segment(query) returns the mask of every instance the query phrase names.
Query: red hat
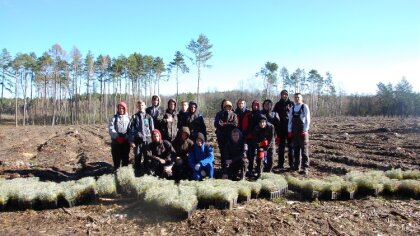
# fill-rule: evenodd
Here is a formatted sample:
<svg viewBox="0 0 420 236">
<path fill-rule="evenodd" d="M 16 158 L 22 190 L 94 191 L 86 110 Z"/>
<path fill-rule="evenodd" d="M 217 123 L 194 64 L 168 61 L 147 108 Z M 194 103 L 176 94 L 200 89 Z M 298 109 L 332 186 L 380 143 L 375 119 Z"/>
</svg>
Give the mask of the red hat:
<svg viewBox="0 0 420 236">
<path fill-rule="evenodd" d="M 252 103 L 252 106 L 257 105 L 258 105 L 259 108 L 260 105 L 258 100 L 254 100 Z"/>
</svg>

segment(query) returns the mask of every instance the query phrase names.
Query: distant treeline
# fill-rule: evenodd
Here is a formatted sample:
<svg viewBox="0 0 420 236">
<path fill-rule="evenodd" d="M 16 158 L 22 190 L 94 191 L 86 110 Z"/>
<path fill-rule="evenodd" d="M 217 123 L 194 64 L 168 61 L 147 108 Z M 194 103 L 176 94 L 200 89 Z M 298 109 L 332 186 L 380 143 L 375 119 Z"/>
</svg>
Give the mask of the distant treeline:
<svg viewBox="0 0 420 236">
<path fill-rule="evenodd" d="M 0 124 L 4 119 L 3 114 L 14 115 L 15 125 L 36 124 L 48 125 L 63 124 L 89 124 L 106 122 L 115 112 L 116 104 L 122 100 L 127 102 L 130 115 L 135 112 L 135 102 L 141 99 L 149 106 L 152 95 L 159 94 L 163 82 L 173 78 L 176 82 L 173 98 L 177 101 L 198 101 L 199 110 L 207 117 L 213 117 L 220 108 L 220 104 L 223 99 L 231 100 L 235 104 L 239 98 L 244 98 L 249 105 L 255 98 L 261 102 L 269 97 L 274 103 L 279 100 L 279 90 L 286 88 L 291 98 L 296 90 L 304 95 L 304 102 L 308 104 L 313 116 L 326 116 L 349 115 L 358 116 L 377 115 L 406 117 L 410 115 L 419 116 L 420 111 L 419 106 L 420 102 L 419 93 L 414 93 L 411 86 L 404 77 L 397 85 L 379 83 L 376 96 L 346 95 L 345 91 L 337 92 L 330 72 L 322 76 L 313 68 L 307 74 L 304 69 L 298 68 L 290 73 L 286 67 L 280 68 L 275 62 L 266 62 L 254 79 L 262 79 L 263 89 L 258 88 L 254 84 L 247 86 L 241 85 L 226 92 L 211 92 L 199 93 L 200 65 L 211 57 L 210 45 L 205 35 L 200 35 L 197 41 L 192 40 L 186 49 L 198 54 L 193 58 L 197 69 L 197 93 L 178 93 L 179 73 L 190 73 L 182 52 L 176 51 L 173 61 L 165 65 L 161 57 L 133 53 L 127 56 L 121 55 L 115 58 L 101 54 L 96 57 L 89 51 L 84 58 L 76 46 L 67 54 L 58 43 L 54 45 L 40 56 L 30 53 L 17 53 L 14 57 L 4 48 L 0 54 Z M 14 95 L 14 99 L 4 98 L 5 90 Z M 166 108 L 167 97 L 162 97 L 162 106 Z M 207 51 L 201 56 L 203 50 Z"/>
<path fill-rule="evenodd" d="M 313 102 L 310 94 L 304 94 L 304 102 L 309 105 L 313 116 L 338 116 L 342 115 L 361 116 L 396 116 L 404 118 L 408 116 L 420 116 L 420 93 L 415 93 L 411 91 L 411 87 L 405 79 L 402 79 L 395 88 L 391 85 L 378 84 L 378 91 L 376 95 L 346 95 L 334 96 L 324 95 L 317 98 L 317 106 L 312 106 Z M 76 123 L 70 108 L 73 101 L 70 99 L 61 100 L 54 124 L 84 124 L 105 123 L 115 112 L 114 99 L 117 101 L 122 100 L 127 102 L 129 114 L 135 113 L 135 101 L 139 99 L 128 94 L 121 94 L 115 98 L 113 94 L 106 94 L 109 98 L 106 106 L 107 113 L 100 115 L 101 111 L 101 94 L 93 93 L 90 99 L 91 109 L 91 113 L 86 112 L 89 102 L 89 96 L 86 94 L 81 95 L 79 103 L 81 110 Z M 253 100 L 259 100 L 261 104 L 266 99 L 263 91 L 244 91 L 234 90 L 223 92 L 208 92 L 200 94 L 200 104 L 198 108 L 201 113 L 206 117 L 214 117 L 217 112 L 221 109 L 221 103 L 223 99 L 231 100 L 234 105 L 239 98 L 245 99 L 249 107 Z M 47 105 L 47 109 L 43 109 L 42 98 L 37 98 L 31 99 L 27 98 L 27 115 L 23 123 L 23 99 L 18 99 L 18 124 L 35 124 L 48 125 L 52 123 L 52 98 L 48 98 Z M 15 115 L 15 99 L 5 98 L 2 103 L 2 108 L 4 114 Z M 195 94 L 189 93 L 181 93 L 179 96 L 179 102 L 183 100 L 190 101 L 196 98 Z M 167 101 L 173 96 L 161 96 L 161 104 L 166 110 L 167 106 Z M 272 97 L 274 103 L 278 101 L 280 97 Z M 293 92 L 289 96 L 293 98 Z"/>
</svg>

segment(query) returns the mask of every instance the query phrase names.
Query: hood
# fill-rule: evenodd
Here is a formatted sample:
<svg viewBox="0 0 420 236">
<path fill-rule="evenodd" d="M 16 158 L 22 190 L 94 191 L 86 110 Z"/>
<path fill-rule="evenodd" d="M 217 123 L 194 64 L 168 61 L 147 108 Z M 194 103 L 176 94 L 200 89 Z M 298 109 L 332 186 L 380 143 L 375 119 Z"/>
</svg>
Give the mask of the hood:
<svg viewBox="0 0 420 236">
<path fill-rule="evenodd" d="M 176 108 L 177 104 L 175 100 L 171 98 L 172 99 L 169 99 L 167 103 L 167 107 L 169 110 L 169 106 L 170 102 L 174 102 L 175 106 L 174 110 L 176 110 Z"/>
<path fill-rule="evenodd" d="M 223 111 L 226 106 L 230 106 L 232 110 L 233 105 L 232 107 L 232 102 L 227 100 L 226 100 L 223 105 Z"/>
<path fill-rule="evenodd" d="M 161 106 L 160 105 L 161 100 L 160 96 L 157 95 L 153 95 L 152 98 L 152 100 L 156 98 L 158 98 L 158 103 L 157 107 Z"/>
<path fill-rule="evenodd" d="M 153 138 L 153 134 L 156 133 L 158 133 L 160 137 L 160 140 L 158 142 L 162 141 L 162 137 L 161 133 L 158 129 L 154 129 L 152 132 L 152 139 L 155 139 Z M 154 141 L 156 140 L 153 140 L 153 142 Z"/>
<path fill-rule="evenodd" d="M 205 140 L 204 135 L 200 132 L 197 133 L 197 138 L 195 139 L 201 139 L 203 142 L 204 144 Z"/>
<path fill-rule="evenodd" d="M 259 110 L 260 105 L 258 100 L 254 100 L 252 103 L 252 107 L 251 108 L 254 112 L 254 105 L 258 105 L 258 110 Z"/>
<path fill-rule="evenodd" d="M 267 121 L 267 117 L 265 115 L 261 114 L 258 120 L 260 121 L 263 120 Z"/>
<path fill-rule="evenodd" d="M 273 109 L 273 103 L 270 99 L 266 99 L 263 103 L 263 108 L 264 110 L 264 105 L 267 101 L 269 105 L 269 110 L 267 111 L 271 112 Z"/>
<path fill-rule="evenodd" d="M 190 134 L 190 129 L 188 127 L 184 126 L 179 130 L 179 132 L 180 134 L 185 133 L 189 134 L 188 135 L 189 138 Z"/>
<path fill-rule="evenodd" d="M 189 104 L 188 110 L 190 113 L 190 111 L 189 107 L 193 105 L 197 106 L 196 107 L 196 112 L 194 113 L 198 113 L 198 106 L 196 102 L 194 101 L 190 101 Z"/>
<path fill-rule="evenodd" d="M 118 108 L 120 105 L 124 107 L 125 109 L 125 113 L 123 114 L 119 114 L 122 115 L 128 114 L 127 106 L 125 102 L 121 101 L 117 104 L 117 113 L 118 111 L 119 113 Z"/>
<path fill-rule="evenodd" d="M 239 133 L 239 137 L 240 137 L 238 142 L 242 142 L 240 141 L 243 140 L 243 135 L 241 131 L 239 130 L 241 129 L 236 128 L 232 130 L 231 133 L 235 132 Z M 231 142 L 233 143 L 233 141 L 231 137 L 232 136 L 229 137 Z"/>
<path fill-rule="evenodd" d="M 226 101 L 226 99 L 223 99 L 220 105 L 221 111 L 225 110 L 224 109 L 224 105 Z"/>
</svg>

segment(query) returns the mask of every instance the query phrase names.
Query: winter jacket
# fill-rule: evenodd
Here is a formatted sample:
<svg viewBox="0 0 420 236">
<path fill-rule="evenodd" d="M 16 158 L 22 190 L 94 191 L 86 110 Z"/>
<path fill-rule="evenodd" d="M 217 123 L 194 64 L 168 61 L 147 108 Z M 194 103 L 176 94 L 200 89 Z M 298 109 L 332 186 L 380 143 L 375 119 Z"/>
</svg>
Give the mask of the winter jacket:
<svg viewBox="0 0 420 236">
<path fill-rule="evenodd" d="M 176 110 L 176 104 L 175 100 L 171 99 L 168 102 L 168 108 L 165 112 L 162 120 L 161 127 L 162 134 L 164 139 L 172 142 L 176 137 L 178 129 L 177 127 L 178 123 L 178 114 Z M 169 106 L 170 102 L 174 102 L 175 104 L 175 110 L 169 110 Z M 171 116 L 172 120 L 168 122 L 168 117 L 169 119 Z"/>
<path fill-rule="evenodd" d="M 196 144 L 194 144 L 192 148 L 190 150 L 188 156 L 188 163 L 190 167 L 190 168 L 194 170 L 196 164 L 200 164 L 202 166 L 212 165 L 214 161 L 214 157 L 213 150 L 212 146 L 206 143 L 202 143 L 204 144 L 200 147 Z"/>
<path fill-rule="evenodd" d="M 289 118 L 289 113 L 291 108 L 294 104 L 288 97 L 287 100 L 280 99 L 275 105 L 273 111 L 277 112 L 279 115 L 281 121 L 284 122 L 284 121 L 288 122 Z"/>
<path fill-rule="evenodd" d="M 267 118 L 267 121 L 273 125 L 275 129 L 276 134 L 279 135 L 280 135 L 281 131 L 281 123 L 280 118 L 277 112 L 273 111 L 273 104 L 271 100 L 270 99 L 266 99 L 263 104 L 267 102 L 268 102 L 269 106 L 269 110 L 265 110 L 263 106 L 263 110 L 261 112 L 263 116 L 264 114 Z"/>
<path fill-rule="evenodd" d="M 204 122 L 204 118 L 202 116 L 198 111 L 197 103 L 193 102 L 189 102 L 195 104 L 197 108 L 195 112 L 193 113 L 189 112 L 185 113 L 180 122 L 180 127 L 184 127 L 185 126 L 189 128 L 190 129 L 191 137 L 195 138 L 198 132 L 200 132 L 204 135 L 205 139 L 207 134 L 206 130 L 206 126 Z"/>
<path fill-rule="evenodd" d="M 169 141 L 165 140 L 161 140 L 158 142 L 154 141 L 154 142 L 149 143 L 147 149 L 145 157 L 145 159 L 147 159 L 155 161 L 160 161 L 160 159 L 162 159 L 166 161 L 165 165 L 169 165 L 173 163 L 175 156 L 175 151 L 172 146 L 172 145 Z"/>
<path fill-rule="evenodd" d="M 231 138 L 229 141 L 225 146 L 224 151 L 224 156 L 226 160 L 232 160 L 233 163 L 235 163 L 243 159 L 245 155 L 244 154 L 245 150 L 244 149 L 244 142 L 241 134 L 239 141 L 235 143 Z"/>
<path fill-rule="evenodd" d="M 129 138 L 129 142 L 139 144 L 143 142 L 151 142 L 151 135 L 154 128 L 153 118 L 148 114 L 142 112 L 138 112 L 132 116 L 129 126 L 130 133 Z"/>
<path fill-rule="evenodd" d="M 216 134 L 219 135 L 230 135 L 230 133 L 235 127 L 236 129 L 238 125 L 238 121 L 237 116 L 233 111 L 219 111 L 216 115 L 214 123 L 214 125 L 216 129 Z M 224 122 L 224 125 L 220 124 Z"/>
<path fill-rule="evenodd" d="M 109 133 L 111 137 L 111 140 L 114 141 L 119 137 L 121 137 L 125 139 L 128 139 L 128 133 L 129 135 L 128 129 L 130 121 L 129 117 L 127 113 L 127 107 L 125 103 L 123 102 L 119 102 L 121 103 L 118 103 L 117 107 L 121 105 L 125 108 L 125 113 L 120 115 L 118 111 L 110 120 L 109 123 Z"/>
<path fill-rule="evenodd" d="M 248 128 L 250 116 L 252 112 L 245 107 L 242 109 L 236 108 L 235 110 L 235 114 L 237 114 L 238 123 L 238 127 L 243 133 Z"/>
<path fill-rule="evenodd" d="M 274 126 L 268 122 L 267 121 L 265 128 L 260 128 L 260 126 L 258 124 L 255 128 L 253 134 L 253 141 L 257 148 L 258 148 L 258 144 L 264 141 L 265 139 L 268 142 L 266 146 L 262 147 L 265 151 L 266 150 L 274 147 Z M 262 115 L 260 119 L 265 119 L 266 121 L 266 117 Z"/>
<path fill-rule="evenodd" d="M 181 137 L 183 132 L 187 133 L 189 137 L 190 133 L 188 127 L 184 127 L 180 130 L 179 131 L 177 137 L 174 141 L 173 144 L 176 154 L 177 157 L 181 157 L 182 160 L 186 163 L 189 151 L 194 144 L 193 141 L 188 138 L 186 140 L 182 140 L 182 138 Z"/>
<path fill-rule="evenodd" d="M 248 121 L 248 125 L 247 129 L 243 131 L 243 135 L 245 136 L 245 139 L 252 139 L 253 137 L 253 132 L 256 126 L 258 126 L 258 123 L 261 116 L 261 111 L 259 110 L 253 110 L 252 112 L 251 110 Z"/>
<path fill-rule="evenodd" d="M 162 121 L 164 114 L 164 110 L 160 105 L 161 100 L 159 96 L 157 96 L 159 101 L 158 105 L 156 106 L 151 106 L 146 108 L 146 113 L 150 115 L 153 119 L 154 127 L 159 130 L 162 131 Z"/>
</svg>

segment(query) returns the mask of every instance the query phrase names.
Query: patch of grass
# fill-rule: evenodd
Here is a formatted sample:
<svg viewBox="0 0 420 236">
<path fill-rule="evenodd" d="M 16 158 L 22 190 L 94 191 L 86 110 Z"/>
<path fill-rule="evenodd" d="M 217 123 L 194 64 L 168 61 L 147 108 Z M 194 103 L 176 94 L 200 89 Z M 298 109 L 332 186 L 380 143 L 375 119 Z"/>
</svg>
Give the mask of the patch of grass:
<svg viewBox="0 0 420 236">
<path fill-rule="evenodd" d="M 116 185 L 115 178 L 114 174 L 109 174 L 107 175 L 103 175 L 100 177 L 99 178 L 96 183 L 96 189 L 98 193 L 99 196 L 102 197 L 115 196 L 117 193 L 117 189 Z"/>
<path fill-rule="evenodd" d="M 385 176 L 391 179 L 395 179 L 399 180 L 403 179 L 403 171 L 402 173 L 401 169 L 392 169 L 390 170 L 389 170 L 385 172 Z"/>
<path fill-rule="evenodd" d="M 407 171 L 403 171 L 402 176 L 403 174 L 403 179 L 415 179 L 420 180 L 420 170 L 405 170 Z"/>
<path fill-rule="evenodd" d="M 134 191 L 134 183 L 136 178 L 135 175 L 132 165 L 128 165 L 128 166 L 121 167 L 117 170 L 116 175 L 116 182 L 119 190 L 121 190 L 122 194 L 129 195 L 133 193 Z"/>
</svg>

